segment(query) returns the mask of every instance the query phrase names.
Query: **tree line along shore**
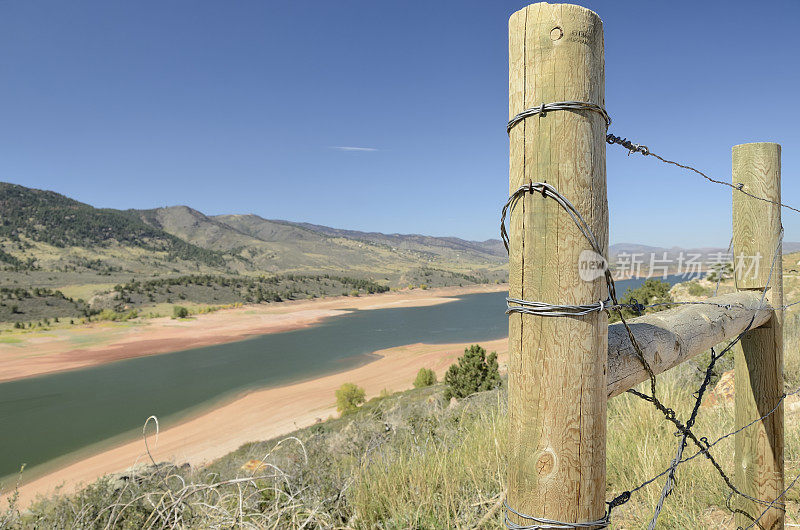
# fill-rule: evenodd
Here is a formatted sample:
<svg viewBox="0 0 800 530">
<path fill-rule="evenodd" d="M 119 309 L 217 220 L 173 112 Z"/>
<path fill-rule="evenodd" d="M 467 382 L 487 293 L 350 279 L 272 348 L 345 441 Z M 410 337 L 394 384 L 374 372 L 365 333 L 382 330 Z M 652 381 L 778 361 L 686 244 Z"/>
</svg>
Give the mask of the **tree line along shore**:
<svg viewBox="0 0 800 530">
<path fill-rule="evenodd" d="M 137 279 L 93 289 L 92 284 L 58 288 L 46 287 L 0 287 L 0 330 L 18 330 L 45 329 L 56 326 L 83 324 L 95 321 L 125 321 L 140 318 L 154 318 L 174 315 L 175 307 L 183 307 L 188 315 L 208 312 L 249 304 L 265 304 L 297 300 L 310 300 L 335 296 L 355 297 L 392 291 L 400 289 L 373 280 L 332 274 L 289 274 L 270 276 L 231 276 L 206 274 Z M 403 290 L 435 288 L 442 285 L 471 286 L 486 284 L 487 279 L 465 274 L 448 273 L 448 282 L 436 277 L 432 271 L 422 272 L 422 278 L 431 283 L 407 284 Z"/>
</svg>

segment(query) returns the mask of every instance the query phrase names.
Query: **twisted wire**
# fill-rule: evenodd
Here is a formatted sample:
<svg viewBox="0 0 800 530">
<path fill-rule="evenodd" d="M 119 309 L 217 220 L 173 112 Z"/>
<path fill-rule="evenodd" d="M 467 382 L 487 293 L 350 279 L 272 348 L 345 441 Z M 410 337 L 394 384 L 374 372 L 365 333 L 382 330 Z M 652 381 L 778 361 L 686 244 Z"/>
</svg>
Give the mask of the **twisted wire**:
<svg viewBox="0 0 800 530">
<path fill-rule="evenodd" d="M 615 309 L 621 304 L 614 304 L 610 297 L 603 301 L 599 301 L 596 303 L 580 305 L 561 305 L 538 302 L 506 297 L 507 307 L 506 314 L 517 313 L 541 316 L 581 316 L 589 314 L 593 312 Z"/>
<path fill-rule="evenodd" d="M 652 404 L 665 416 L 665 418 L 669 421 L 683 434 L 697 446 L 699 450 L 698 454 L 703 454 L 717 471 L 720 476 L 731 491 L 753 502 L 767 506 L 768 502 L 751 496 L 739 490 L 721 466 L 708 450 L 707 444 L 703 438 L 699 438 L 685 425 L 678 419 L 674 410 L 664 405 L 656 396 L 654 391 L 655 389 L 651 380 L 651 394 L 648 395 L 633 389 L 626 391 Z M 721 356 L 728 352 L 742 337 L 746 332 L 750 330 L 754 319 L 751 319 L 744 331 L 731 342 L 719 355 Z M 644 365 L 649 373 L 653 371 L 648 365 Z M 642 488 L 637 487 L 633 490 L 623 493 L 623 495 Z M 635 343 L 634 350 L 640 350 L 640 346 Z M 644 357 L 637 354 L 641 361 Z M 653 482 L 650 479 L 647 483 Z"/>
<path fill-rule="evenodd" d="M 548 317 L 581 316 L 600 311 L 618 308 L 613 280 L 607 267 L 604 272 L 609 294 L 606 300 L 590 303 L 577 305 L 565 304 L 552 304 L 544 302 L 526 300 L 518 298 L 506 297 L 507 314 L 516 313 Z M 569 215 L 589 243 L 595 253 L 602 256 L 603 252 L 596 238 L 588 224 L 572 203 L 551 185 L 545 182 L 535 182 L 529 181 L 529 184 L 521 186 L 511 194 L 502 210 L 500 228 L 501 238 L 508 253 L 509 250 L 509 237 L 505 224 L 506 218 L 513 210 L 521 198 L 527 193 L 533 194 L 537 193 L 555 200 Z"/>
<path fill-rule="evenodd" d="M 570 201 L 556 190 L 553 186 L 545 182 L 535 182 L 529 181 L 529 184 L 520 186 L 509 198 L 502 210 L 501 219 L 501 237 L 508 253 L 509 249 L 509 237 L 505 225 L 505 219 L 509 212 L 513 210 L 519 200 L 523 197 L 525 193 L 539 193 L 546 197 L 554 199 L 570 216 L 591 245 L 593 250 L 600 255 L 604 254 L 598 243 L 588 224 Z"/>
<path fill-rule="evenodd" d="M 603 253 L 595 236 L 588 224 L 572 203 L 551 185 L 546 183 L 529 181 L 528 185 L 521 186 L 511 194 L 502 210 L 500 227 L 501 238 L 507 251 L 509 251 L 509 238 L 505 225 L 506 217 L 526 193 L 541 193 L 543 197 L 551 197 L 566 211 L 597 254 L 602 256 Z M 616 299 L 615 285 L 610 272 L 607 267 L 604 272 L 609 294 L 606 300 L 591 304 L 575 305 L 552 304 L 507 297 L 507 313 L 519 313 L 540 316 L 580 316 L 621 306 Z M 563 530 L 590 528 L 607 528 L 614 505 L 612 501 L 602 519 L 587 522 L 571 523 L 524 514 L 512 508 L 505 502 L 505 525 L 511 530 L 532 530 L 536 529 Z M 522 520 L 534 524 L 520 524 L 510 520 L 509 514 L 513 514 Z"/>
<path fill-rule="evenodd" d="M 506 509 L 505 523 L 509 530 L 562 530 L 585 529 L 596 529 L 607 528 L 610 522 L 610 512 L 606 512 L 603 518 L 593 521 L 573 523 L 568 523 L 546 518 L 532 516 L 521 513 L 511 508 L 506 501 L 504 504 Z M 532 524 L 521 524 L 511 521 L 508 516 L 509 512 L 528 522 L 534 523 Z"/>
<path fill-rule="evenodd" d="M 518 124 L 528 118 L 538 115 L 545 116 L 548 112 L 561 110 L 570 111 L 592 111 L 601 114 L 606 124 L 607 129 L 611 123 L 611 118 L 604 108 L 596 104 L 587 102 L 575 101 L 561 101 L 563 102 L 543 103 L 537 106 L 526 109 L 516 115 L 508 122 L 507 131 L 510 135 L 511 130 Z"/>
<path fill-rule="evenodd" d="M 654 376 L 651 380 L 651 395 L 649 396 L 632 389 L 628 392 L 654 404 L 664 415 L 667 419 L 673 423 L 684 436 L 692 441 L 700 449 L 696 455 L 703 454 L 713 465 L 731 491 L 757 504 L 768 505 L 767 501 L 755 498 L 740 491 L 733 483 L 716 460 L 712 456 L 709 452 L 710 447 L 702 438 L 698 439 L 691 430 L 697 411 L 702 400 L 703 394 L 712 374 L 715 361 L 729 351 L 751 328 L 754 318 L 750 322 L 742 332 L 721 352 L 717 356 L 712 355 L 712 359 L 706 372 L 703 384 L 697 393 L 697 399 L 690 420 L 691 424 L 684 425 L 677 419 L 673 410 L 665 407 L 656 398 Z M 777 254 L 780 250 L 783 232 L 782 229 L 778 241 L 767 281 L 761 297 L 761 303 L 762 307 L 773 273 Z M 630 496 L 630 492 L 638 490 L 667 473 L 672 474 L 680 461 L 672 465 L 664 472 L 636 488 L 622 494 Z M 641 355 L 640 359 L 644 364 L 645 368 L 650 372 L 649 366 Z M 660 508 L 658 508 L 653 519 L 657 519 Z M 667 494 L 666 489 L 661 491 L 664 498 Z M 633 344 L 638 353 L 638 344 Z M 656 524 L 652 520 L 650 525 Z M 685 443 L 684 438 L 681 443 Z M 659 502 L 663 504 L 663 499 Z"/>
</svg>

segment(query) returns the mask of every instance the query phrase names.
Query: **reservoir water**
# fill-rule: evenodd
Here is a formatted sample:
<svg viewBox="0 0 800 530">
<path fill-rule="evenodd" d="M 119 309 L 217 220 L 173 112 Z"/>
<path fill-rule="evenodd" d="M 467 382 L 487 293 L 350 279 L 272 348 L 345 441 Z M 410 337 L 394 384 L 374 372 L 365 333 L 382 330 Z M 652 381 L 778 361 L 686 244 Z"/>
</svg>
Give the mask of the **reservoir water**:
<svg viewBox="0 0 800 530">
<path fill-rule="evenodd" d="M 286 384 L 348 369 L 372 360 L 370 354 L 377 350 L 419 342 L 427 343 L 476 342 L 501 338 L 507 335 L 508 327 L 504 308 L 506 292 L 461 295 L 452 302 L 435 306 L 354 311 L 328 319 L 313 327 L 256 337 L 236 342 L 116 362 L 95 367 L 19 380 L 0 384 L 0 478 L 19 472 L 20 465 L 36 466 L 115 437 L 128 436 L 141 427 L 148 416 L 157 415 L 164 429 L 199 407 L 248 390 Z M 627 288 L 639 286 L 641 280 L 617 281 L 617 292 L 621 296 Z M 670 284 L 681 280 L 677 277 L 669 277 Z"/>
</svg>

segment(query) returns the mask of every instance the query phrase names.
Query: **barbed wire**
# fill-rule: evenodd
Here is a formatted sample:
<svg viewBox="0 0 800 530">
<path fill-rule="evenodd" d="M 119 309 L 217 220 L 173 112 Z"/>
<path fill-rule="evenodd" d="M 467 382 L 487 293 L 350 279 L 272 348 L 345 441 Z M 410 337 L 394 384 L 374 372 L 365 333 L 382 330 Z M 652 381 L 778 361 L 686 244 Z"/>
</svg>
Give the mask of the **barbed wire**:
<svg viewBox="0 0 800 530">
<path fill-rule="evenodd" d="M 648 526 L 648 530 L 654 530 L 656 524 L 665 500 L 671 491 L 675 473 L 680 461 L 687 439 L 697 442 L 696 438 L 691 431 L 696 419 L 705 392 L 714 373 L 714 367 L 717 361 L 733 348 L 752 327 L 755 317 L 753 316 L 745 329 L 717 355 L 712 347 L 710 361 L 705 372 L 703 381 L 699 389 L 696 393 L 696 399 L 689 419 L 686 423 L 684 430 L 663 410 L 667 419 L 673 422 L 681 432 L 682 436 L 677 453 L 668 471 L 668 477 L 658 502 L 653 516 Z M 769 503 L 748 495 L 740 491 L 733 483 L 719 464 L 715 461 L 706 448 L 703 452 L 712 463 L 731 491 L 753 502 L 764 505 Z M 767 280 L 761 294 L 760 308 L 765 308 L 764 303 L 773 275 L 776 262 L 782 247 L 783 229 L 781 228 L 771 264 Z M 655 396 L 655 385 L 651 385 L 651 396 L 647 396 L 632 389 L 629 392 L 648 401 Z M 753 520 L 752 516 L 741 510 L 737 510 L 737 513 L 741 513 Z M 715 291 L 718 291 L 721 280 L 719 277 Z M 699 448 L 703 450 L 702 444 L 697 444 Z"/>
<path fill-rule="evenodd" d="M 654 530 L 665 501 L 668 495 L 672 492 L 675 481 L 675 475 L 679 462 L 683 455 L 684 450 L 687 446 L 686 442 L 687 436 L 684 434 L 678 444 L 678 448 L 670 466 L 668 475 L 657 503 L 655 511 L 648 526 L 648 530 Z M 703 383 L 698 391 L 698 398 L 692 411 L 690 419 L 687 423 L 690 429 L 693 426 L 705 388 L 710 379 L 709 374 L 711 373 L 716 362 L 721 356 L 717 356 L 713 346 L 710 350 L 710 361 L 707 367 Z M 718 274 L 713 296 L 718 294 L 723 274 Z M 728 248 L 726 252 L 730 253 L 733 243 L 733 237 L 731 237 Z M 730 310 L 730 305 L 726 305 L 725 308 Z"/>
<path fill-rule="evenodd" d="M 673 423 L 680 432 L 703 450 L 703 443 L 691 430 L 694 420 L 693 416 L 688 426 L 679 421 L 674 410 L 664 405 L 657 397 L 655 374 L 644 356 L 643 351 L 636 339 L 621 310 L 621 306 L 616 298 L 615 284 L 610 272 L 606 268 L 605 277 L 612 306 L 616 309 L 635 351 L 637 357 L 647 372 L 650 379 L 650 396 L 632 389 L 629 392 L 651 403 L 664 414 L 666 419 Z M 508 236 L 505 226 L 505 216 L 525 193 L 540 193 L 557 201 L 570 216 L 595 250 L 600 250 L 596 238 L 586 222 L 572 204 L 551 185 L 544 183 L 532 183 L 522 186 L 513 193 L 504 207 L 501 217 L 501 236 L 508 249 Z M 528 314 L 534 314 L 540 316 L 578 316 L 578 312 L 584 315 L 600 309 L 596 307 L 559 305 L 509 298 L 508 301 L 522 302 L 529 310 Z M 733 483 L 721 466 L 711 454 L 705 451 L 706 458 L 711 462 L 730 489 L 739 495 L 757 503 L 766 504 L 766 502 L 741 492 Z M 611 509 L 628 501 L 631 496 L 625 492 L 608 503 L 607 517 L 610 517 Z M 745 329 L 719 356 L 726 354 L 752 326 L 754 316 Z M 520 513 L 509 506 L 506 512 L 510 511 L 519 517 L 534 521 L 541 518 Z M 553 528 L 582 528 L 582 526 L 568 526 L 574 523 L 556 522 L 561 525 Z M 702 391 L 704 391 L 712 372 L 708 370 Z M 701 393 L 696 409 L 702 399 Z"/>
<path fill-rule="evenodd" d="M 687 431 L 692 428 L 696 420 L 704 394 L 711 381 L 715 364 L 721 358 L 739 341 L 752 325 L 752 320 L 740 335 L 718 354 L 711 347 L 711 352 L 710 361 L 705 372 L 703 381 L 700 387 L 696 393 L 696 400 L 689 418 L 686 425 Z M 683 452 L 687 445 L 688 432 L 682 433 L 682 435 L 676 455 L 671 464 L 667 478 L 653 516 L 648 526 L 648 530 L 654 530 L 664 502 L 667 496 L 671 493 L 676 471 L 683 454 Z M 709 448 L 707 447 L 705 451 L 707 452 Z"/>
<path fill-rule="evenodd" d="M 633 143 L 626 138 L 622 138 L 610 133 L 606 135 L 606 142 L 611 145 L 616 144 L 628 149 L 628 154 L 635 153 L 639 153 L 645 156 L 651 156 L 666 164 L 673 165 L 693 172 L 716 184 L 726 186 L 738 191 L 752 198 L 779 206 L 800 213 L 800 209 L 778 201 L 759 196 L 744 190 L 743 182 L 734 184 L 712 178 L 705 173 L 691 166 L 667 159 L 651 151 L 647 146 Z"/>
<path fill-rule="evenodd" d="M 732 493 L 766 507 L 757 519 L 739 509 L 732 510 L 751 518 L 752 524 L 747 527 L 760 526 L 759 521 L 798 480 L 800 475 L 776 498 L 769 502 L 749 495 L 739 490 L 710 452 L 711 447 L 728 437 L 736 434 L 763 420 L 776 411 L 789 394 L 784 393 L 772 410 L 760 418 L 709 443 L 706 437 L 698 438 L 692 431 L 706 390 L 712 378 L 716 362 L 732 349 L 751 328 L 755 320 L 755 314 L 743 331 L 718 354 L 712 347 L 710 360 L 687 423 L 683 424 L 678 418 L 674 410 L 664 405 L 657 396 L 656 377 L 622 312 L 623 307 L 631 308 L 640 313 L 647 307 L 671 305 L 714 305 L 731 310 L 732 305 L 705 301 L 650 304 L 646 306 L 632 299 L 630 303 L 621 304 L 617 301 L 614 279 L 606 267 L 605 278 L 609 294 L 607 301 L 580 305 L 556 305 L 507 297 L 508 313 L 519 313 L 540 316 L 582 316 L 596 311 L 616 310 L 629 338 L 637 358 L 650 378 L 650 395 L 631 389 L 626 391 L 652 404 L 677 428 L 681 438 L 677 452 L 667 469 L 637 486 L 618 495 L 608 502 L 604 519 L 591 522 L 568 523 L 526 515 L 515 510 L 506 503 L 505 525 L 514 530 L 533 528 L 579 529 L 592 525 L 605 528 L 609 523 L 612 510 L 628 502 L 633 494 L 662 477 L 668 475 L 653 517 L 648 526 L 649 530 L 654 529 L 665 499 L 671 493 L 677 467 L 701 455 L 705 456 L 714 467 Z M 570 216 L 598 254 L 603 255 L 591 230 L 580 214 L 568 200 L 550 185 L 529 181 L 529 185 L 518 188 L 509 198 L 502 211 L 501 222 L 501 239 L 509 252 L 509 240 L 505 225 L 506 216 L 525 193 L 538 193 L 556 200 Z M 693 167 L 666 159 L 652 152 L 648 147 L 607 133 L 606 143 L 624 146 L 630 153 L 637 152 L 645 156 L 652 156 L 665 163 L 695 172 L 713 183 L 728 186 L 753 198 L 787 208 L 800 213 L 800 209 L 745 191 L 742 182 L 735 185 L 712 178 Z M 508 122 L 507 133 L 526 118 L 557 110 L 588 110 L 601 113 L 609 127 L 611 120 L 604 108 L 592 103 L 568 101 L 541 105 L 526 110 L 516 115 Z M 764 305 L 766 295 L 781 248 L 783 233 L 782 227 L 767 281 L 761 295 L 759 306 L 755 310 L 777 310 Z M 699 448 L 696 453 L 686 459 L 682 458 L 688 440 Z M 509 512 L 536 525 L 520 525 L 509 520 Z M 715 290 L 716 295 L 722 278 L 720 274 Z M 778 308 L 784 309 L 799 303 L 798 301 Z M 800 392 L 799 388 L 792 393 Z"/>
<path fill-rule="evenodd" d="M 707 370 L 689 420 L 685 425 L 678 420 L 674 410 L 664 405 L 658 398 L 656 392 L 657 388 L 655 374 L 644 356 L 641 348 L 624 318 L 621 310 L 617 309 L 618 314 L 625 328 L 638 359 L 647 372 L 650 378 L 650 396 L 634 389 L 629 389 L 628 392 L 653 404 L 678 430 L 683 435 L 682 444 L 687 438 L 696 445 L 715 468 L 729 489 L 733 492 L 758 504 L 767 504 L 767 502 L 748 495 L 738 489 L 722 467 L 703 445 L 702 441 L 691 430 L 701 403 L 703 395 L 713 373 L 714 363 L 734 346 L 752 326 L 755 318 L 753 316 L 745 329 L 717 356 L 712 355 L 712 362 Z M 618 496 L 609 503 L 609 508 L 623 504 L 630 499 L 630 490 Z M 761 298 L 762 306 L 771 280 L 774 266 L 777 260 L 774 256 L 768 279 Z M 780 240 L 776 247 L 776 253 L 780 251 Z M 678 464 L 670 467 L 672 474 Z M 656 518 L 661 509 L 657 508 Z M 659 502 L 663 505 L 663 499 Z"/>
<path fill-rule="evenodd" d="M 699 450 L 690 456 L 677 461 L 679 465 L 689 462 L 702 455 L 713 447 L 732 436 L 744 431 L 756 424 L 766 419 L 773 414 L 786 399 L 790 396 L 800 394 L 800 386 L 790 392 L 786 392 L 779 397 L 778 401 L 774 407 L 762 416 L 735 430 L 729 432 L 719 437 L 712 442 L 708 442 L 704 436 L 701 440 L 708 444 L 705 449 Z M 635 493 L 659 479 L 668 474 L 672 467 L 672 463 L 670 466 L 637 486 L 628 490 L 621 495 L 630 495 Z"/>
<path fill-rule="evenodd" d="M 640 484 L 636 487 L 629 490 L 619 496 L 629 498 L 631 495 L 648 486 L 660 478 L 672 472 L 674 466 L 681 465 L 691 461 L 700 456 L 724 440 L 736 435 L 744 431 L 769 417 L 778 410 L 788 397 L 800 394 L 800 386 L 793 390 L 782 394 L 773 408 L 764 414 L 739 428 L 722 435 L 712 442 L 708 442 L 706 438 L 701 438 L 707 445 L 706 449 L 700 450 L 688 457 L 680 459 L 677 463 L 673 462 L 666 469 Z M 778 499 L 784 496 L 795 484 L 800 476 L 799 474 L 786 489 L 775 499 L 769 503 L 764 503 L 767 507 L 762 513 L 762 517 L 769 509 L 773 507 Z M 754 521 L 758 521 L 761 517 L 754 519 L 749 514 L 743 513 Z M 752 524 L 746 528 L 751 528 L 756 525 Z"/>
</svg>

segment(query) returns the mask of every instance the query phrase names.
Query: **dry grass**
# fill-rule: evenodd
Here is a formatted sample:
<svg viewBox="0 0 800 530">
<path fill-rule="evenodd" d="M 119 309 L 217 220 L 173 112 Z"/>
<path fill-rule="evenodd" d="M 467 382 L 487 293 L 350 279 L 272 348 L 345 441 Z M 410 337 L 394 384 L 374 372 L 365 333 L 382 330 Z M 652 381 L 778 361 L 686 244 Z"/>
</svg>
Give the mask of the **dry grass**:
<svg viewBox="0 0 800 530">
<path fill-rule="evenodd" d="M 61 495 L 37 502 L 24 514 L 13 508 L 0 516 L 0 527 L 19 528 L 65 527 L 96 528 L 207 528 L 211 527 L 400 529 L 405 528 L 502 528 L 502 494 L 505 488 L 506 400 L 504 389 L 478 394 L 452 405 L 443 400 L 441 385 L 373 399 L 357 413 L 298 431 L 294 438 L 276 447 L 274 442 L 250 444 L 205 468 L 193 470 L 172 466 L 154 466 L 122 485 L 107 477 L 75 495 Z M 609 401 L 607 457 L 609 499 L 667 469 L 679 442 L 674 429 L 653 406 L 628 393 Z M 676 487 L 663 506 L 658 527 L 674 529 L 731 528 L 734 520 L 726 504 L 729 491 L 708 461 L 701 456 L 678 468 Z M 685 419 L 690 412 L 702 362 L 699 358 L 659 377 L 659 397 Z M 665 481 L 660 479 L 636 493 L 612 515 L 612 528 L 645 528 L 649 522 Z M 732 403 L 703 408 L 694 431 L 712 441 L 733 429 Z M 786 483 L 800 473 L 800 431 L 797 414 L 786 412 Z M 795 334 L 800 320 L 795 312 L 787 316 L 786 381 L 794 385 L 800 380 L 800 345 Z M 733 474 L 733 437 L 715 446 L 712 452 L 729 474 Z M 787 495 L 787 524 L 800 523 L 800 494 L 795 489 Z M 252 459 L 261 460 L 266 466 L 255 472 L 242 470 L 242 464 Z M 696 452 L 690 445 L 685 455 Z"/>
<path fill-rule="evenodd" d="M 487 528 L 502 528 L 501 496 L 505 480 L 505 393 L 501 390 L 473 396 L 450 408 L 441 397 L 441 389 L 436 387 L 371 402 L 358 415 L 313 426 L 281 445 L 251 444 L 205 469 L 190 470 L 174 466 L 154 466 L 121 485 L 107 477 L 75 495 L 62 495 L 35 503 L 29 513 L 9 512 L 0 521 L 13 528 L 62 527 L 101 528 L 247 527 L 260 528 L 473 528 L 480 523 Z M 608 476 L 608 499 L 667 468 L 677 446 L 674 430 L 651 405 L 631 395 L 622 395 L 609 403 Z M 733 519 L 725 506 L 728 491 L 710 464 L 701 457 L 679 468 L 677 485 L 659 518 L 659 528 L 726 528 Z M 648 523 L 664 482 L 660 480 L 634 495 L 629 503 L 614 511 L 613 528 L 644 528 Z M 732 406 L 703 409 L 696 431 L 713 439 L 732 429 Z M 661 397 L 684 415 L 688 410 L 691 396 L 681 373 L 660 380 Z M 800 469 L 800 435 L 795 417 L 789 417 L 787 432 L 787 478 L 792 478 Z M 714 453 L 727 470 L 733 469 L 732 438 L 715 446 Z M 798 492 L 790 492 L 788 521 L 798 521 Z M 264 467 L 254 472 L 241 470 L 241 464 L 253 458 L 263 461 Z"/>
</svg>

